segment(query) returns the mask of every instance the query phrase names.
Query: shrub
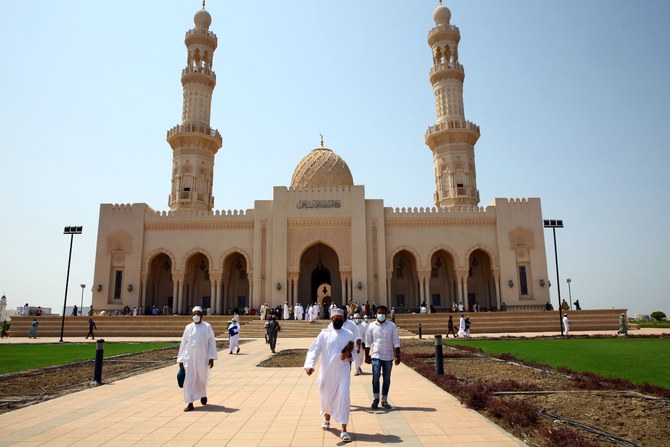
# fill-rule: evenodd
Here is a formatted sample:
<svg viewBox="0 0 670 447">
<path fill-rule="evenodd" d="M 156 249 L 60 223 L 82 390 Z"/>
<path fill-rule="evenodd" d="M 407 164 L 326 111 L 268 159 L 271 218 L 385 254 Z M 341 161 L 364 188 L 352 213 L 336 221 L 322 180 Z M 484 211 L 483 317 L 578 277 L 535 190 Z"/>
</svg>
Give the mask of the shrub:
<svg viewBox="0 0 670 447">
<path fill-rule="evenodd" d="M 557 427 L 544 427 L 540 430 L 540 434 L 548 440 L 546 447 L 563 447 L 567 446 L 574 447 L 598 447 L 598 444 L 594 444 L 577 433 L 569 429 Z"/>
<path fill-rule="evenodd" d="M 496 418 L 501 419 L 511 426 L 531 427 L 536 425 L 538 421 L 538 408 L 531 403 L 522 399 L 512 399 L 510 400 L 493 397 L 489 399 L 486 409 L 490 414 Z"/>
<path fill-rule="evenodd" d="M 666 315 L 664 312 L 660 311 L 655 311 L 650 314 L 651 318 L 657 321 L 661 321 L 666 319 Z"/>
</svg>

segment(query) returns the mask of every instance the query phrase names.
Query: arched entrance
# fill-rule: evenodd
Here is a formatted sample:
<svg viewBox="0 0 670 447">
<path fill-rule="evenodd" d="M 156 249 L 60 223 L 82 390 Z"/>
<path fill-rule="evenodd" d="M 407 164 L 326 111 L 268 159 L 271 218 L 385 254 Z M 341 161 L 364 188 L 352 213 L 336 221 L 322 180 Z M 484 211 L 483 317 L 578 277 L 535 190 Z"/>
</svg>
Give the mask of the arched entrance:
<svg viewBox="0 0 670 447">
<path fill-rule="evenodd" d="M 413 310 L 420 304 L 418 300 L 419 294 L 419 287 L 415 256 L 406 250 L 402 250 L 394 256 L 392 265 L 393 265 L 392 277 L 390 281 L 391 301 L 397 312 L 404 312 L 407 310 Z"/>
<path fill-rule="evenodd" d="M 201 253 L 196 253 L 187 260 L 184 279 L 184 286 L 185 306 L 189 309 L 195 306 L 200 306 L 204 309 L 211 308 L 212 304 L 211 289 L 211 285 L 209 273 L 210 266 L 207 257 Z"/>
<path fill-rule="evenodd" d="M 455 263 L 451 254 L 444 250 L 439 250 L 431 256 L 431 271 L 429 283 L 429 291 L 430 303 L 438 310 L 451 308 L 455 303 L 457 306 L 457 282 L 455 270 Z"/>
<path fill-rule="evenodd" d="M 223 288 L 223 298 L 222 313 L 227 314 L 233 314 L 236 310 L 241 315 L 245 306 L 249 306 L 249 282 L 247 272 L 247 265 L 245 257 L 239 253 L 234 253 L 227 257 L 224 262 Z"/>
<path fill-rule="evenodd" d="M 160 253 L 151 260 L 147 280 L 146 295 L 144 301 L 147 310 L 155 306 L 162 310 L 166 304 L 171 314 L 175 303 L 173 297 L 174 285 L 171 272 L 172 266 L 172 262 L 168 255 L 164 253 Z"/>
<path fill-rule="evenodd" d="M 470 254 L 469 261 L 469 271 L 467 283 L 467 291 L 468 293 L 466 305 L 467 310 L 472 310 L 475 303 L 479 304 L 481 310 L 490 310 L 497 307 L 495 280 L 492 273 L 492 263 L 489 255 L 481 249 L 477 249 Z"/>
<path fill-rule="evenodd" d="M 318 243 L 305 250 L 300 261 L 300 273 L 298 281 L 298 294 L 297 301 L 305 305 L 315 303 L 319 303 L 323 304 L 323 298 L 327 296 L 330 300 L 328 304 L 332 301 L 339 306 L 343 305 L 342 298 L 342 288 L 339 267 L 339 260 L 337 255 L 333 249 L 321 243 Z M 325 286 L 327 291 L 323 292 Z"/>
</svg>

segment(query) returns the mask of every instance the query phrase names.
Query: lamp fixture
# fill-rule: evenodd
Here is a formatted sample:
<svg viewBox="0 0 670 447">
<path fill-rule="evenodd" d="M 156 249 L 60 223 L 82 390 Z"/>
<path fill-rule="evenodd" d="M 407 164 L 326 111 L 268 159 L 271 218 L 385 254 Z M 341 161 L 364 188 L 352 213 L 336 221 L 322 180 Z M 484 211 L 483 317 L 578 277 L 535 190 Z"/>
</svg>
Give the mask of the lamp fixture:
<svg viewBox="0 0 670 447">
<path fill-rule="evenodd" d="M 442 266 L 442 262 L 440 258 L 438 256 L 435 263 L 435 267 L 438 268 L 440 268 Z"/>
<path fill-rule="evenodd" d="M 275 288 L 276 286 L 276 288 L 278 291 L 281 290 L 282 287 L 281 282 L 277 282 Z"/>
<path fill-rule="evenodd" d="M 361 281 L 360 280 L 357 284 L 357 289 L 360 290 L 362 289 L 363 285 Z"/>
<path fill-rule="evenodd" d="M 101 292 L 103 287 L 101 284 L 98 284 L 96 287 L 97 292 Z"/>
<path fill-rule="evenodd" d="M 544 285 L 546 284 L 544 279 L 540 279 L 539 281 L 539 285 L 542 287 L 546 286 Z"/>
<path fill-rule="evenodd" d="M 510 288 L 512 288 L 514 285 L 514 283 L 512 279 L 508 280 L 508 283 L 507 283 Z"/>
<path fill-rule="evenodd" d="M 128 292 L 132 292 L 133 290 L 133 286 L 132 284 L 128 284 L 127 288 Z"/>
</svg>

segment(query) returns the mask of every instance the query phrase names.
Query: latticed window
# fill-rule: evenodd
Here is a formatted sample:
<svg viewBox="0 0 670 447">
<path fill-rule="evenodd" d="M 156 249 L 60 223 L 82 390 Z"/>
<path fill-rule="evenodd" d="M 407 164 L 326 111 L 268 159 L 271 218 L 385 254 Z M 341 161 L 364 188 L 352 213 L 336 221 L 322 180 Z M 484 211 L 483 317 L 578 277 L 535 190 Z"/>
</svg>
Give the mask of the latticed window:
<svg viewBox="0 0 670 447">
<path fill-rule="evenodd" d="M 521 295 L 528 295 L 528 294 L 527 271 L 526 266 L 519 266 L 519 277 L 520 289 Z"/>
<path fill-rule="evenodd" d="M 114 292 L 114 299 L 120 299 L 121 297 L 121 289 L 123 281 L 123 271 L 118 269 L 115 273 Z"/>
</svg>

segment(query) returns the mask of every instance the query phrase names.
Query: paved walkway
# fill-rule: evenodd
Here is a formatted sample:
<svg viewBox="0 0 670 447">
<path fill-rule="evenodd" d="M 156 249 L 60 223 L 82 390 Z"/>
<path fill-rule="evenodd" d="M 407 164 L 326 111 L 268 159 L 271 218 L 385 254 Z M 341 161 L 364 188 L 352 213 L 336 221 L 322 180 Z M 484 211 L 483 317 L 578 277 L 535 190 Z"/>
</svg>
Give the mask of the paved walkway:
<svg viewBox="0 0 670 447">
<path fill-rule="evenodd" d="M 0 446 L 198 446 L 281 446 L 308 447 L 341 445 L 339 424 L 332 424 L 331 431 L 323 432 L 320 427 L 317 373 L 308 378 L 302 368 L 258 368 L 257 364 L 271 355 L 263 340 L 252 340 L 242 345 L 240 355 L 230 355 L 224 350 L 213 370 L 208 391 L 209 403 L 204 408 L 197 403 L 194 411 L 185 414 L 181 390 L 176 385 L 176 365 L 83 391 L 0 415 Z M 368 446 L 388 443 L 406 446 L 510 447 L 524 444 L 476 412 L 465 408 L 454 398 L 401 363 L 393 369 L 389 402 L 394 406 L 393 410 L 373 411 L 369 406 L 372 400 L 370 366 L 364 365 L 365 375 L 351 377 L 351 412 L 348 429 L 354 440 L 350 446 Z M 277 349 L 308 348 L 311 339 L 280 339 Z M 38 339 L 37 342 L 57 342 L 57 339 Z M 28 340 L 13 338 L 10 342 L 24 342 Z"/>
</svg>

